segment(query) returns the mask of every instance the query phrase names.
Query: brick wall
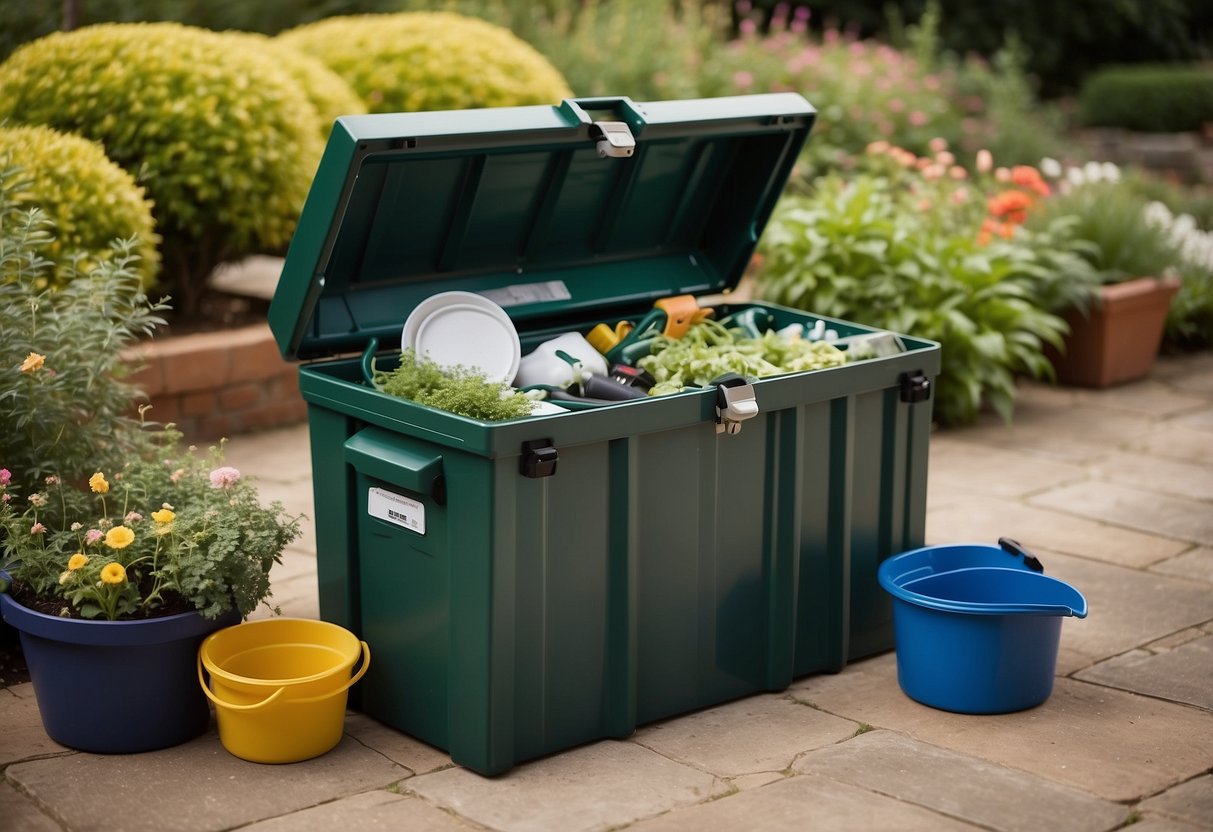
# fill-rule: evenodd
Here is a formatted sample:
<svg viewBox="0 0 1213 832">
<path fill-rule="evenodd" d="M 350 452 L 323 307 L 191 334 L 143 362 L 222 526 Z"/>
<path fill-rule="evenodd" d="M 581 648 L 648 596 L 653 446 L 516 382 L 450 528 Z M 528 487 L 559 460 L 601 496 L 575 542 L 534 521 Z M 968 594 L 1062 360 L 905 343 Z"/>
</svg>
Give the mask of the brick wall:
<svg viewBox="0 0 1213 832">
<path fill-rule="evenodd" d="M 237 329 L 152 340 L 131 350 L 135 362 L 145 365 L 131 380 L 147 394 L 153 407 L 147 417 L 160 423 L 175 422 L 188 440 L 207 441 L 259 429 L 296 423 L 306 419 L 306 407 L 298 389 L 298 366 L 283 359 L 266 323 Z"/>
</svg>

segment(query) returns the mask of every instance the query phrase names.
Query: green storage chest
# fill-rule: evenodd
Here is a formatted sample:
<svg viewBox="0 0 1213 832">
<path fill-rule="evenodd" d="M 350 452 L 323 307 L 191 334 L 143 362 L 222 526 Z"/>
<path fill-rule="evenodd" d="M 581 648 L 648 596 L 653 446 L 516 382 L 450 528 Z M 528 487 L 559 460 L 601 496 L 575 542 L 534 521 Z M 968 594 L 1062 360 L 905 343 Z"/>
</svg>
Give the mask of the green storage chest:
<svg viewBox="0 0 1213 832">
<path fill-rule="evenodd" d="M 454 761 L 486 775 L 589 740 L 627 736 L 637 725 L 762 691 L 780 691 L 799 675 L 841 669 L 848 660 L 892 647 L 890 602 L 876 582 L 881 559 L 923 545 L 932 380 L 939 370 L 939 345 L 904 336 L 905 353 L 753 382 L 759 412 L 735 433 L 717 431 L 717 389 L 709 388 L 589 410 L 496 423 L 481 422 L 388 396 L 365 383 L 363 365 L 378 340 L 395 345 L 408 312 L 429 296 L 452 289 L 483 293 L 505 308 L 519 331 L 524 354 L 545 339 L 602 322 L 642 316 L 660 297 L 727 292 L 739 279 L 813 124 L 814 109 L 798 94 L 771 95 L 636 104 L 625 98 L 565 101 L 560 106 L 345 117 L 336 123 L 287 257 L 269 321 L 285 357 L 304 359 L 299 382 L 309 410 L 321 615 L 368 640 L 376 657 L 360 688 L 363 712 L 451 753 Z M 763 303 L 780 327 L 818 317 Z M 873 330 L 826 319 L 843 336 Z"/>
</svg>

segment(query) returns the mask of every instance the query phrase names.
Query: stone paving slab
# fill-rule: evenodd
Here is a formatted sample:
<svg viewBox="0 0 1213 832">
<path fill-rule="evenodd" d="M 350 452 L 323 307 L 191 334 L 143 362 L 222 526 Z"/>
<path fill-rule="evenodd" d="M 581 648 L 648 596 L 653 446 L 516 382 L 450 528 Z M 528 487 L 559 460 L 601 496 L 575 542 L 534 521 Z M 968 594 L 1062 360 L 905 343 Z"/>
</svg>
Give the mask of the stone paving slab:
<svg viewBox="0 0 1213 832">
<path fill-rule="evenodd" d="M 1151 565 L 1150 571 L 1213 583 L 1213 547 L 1196 547 L 1175 557 Z"/>
<path fill-rule="evenodd" d="M 1043 409 L 1063 409 L 1079 405 L 1150 417 L 1176 418 L 1210 406 L 1213 390 L 1185 389 L 1174 382 L 1184 375 L 1181 371 L 1176 377 L 1166 377 L 1157 373 L 1146 379 L 1106 389 L 1088 389 L 1025 381 L 1020 384 L 1016 410 L 1016 422 L 1022 412 L 1035 413 Z"/>
<path fill-rule="evenodd" d="M 1011 450 L 964 441 L 962 432 L 957 435 L 944 434 L 931 437 L 928 483 L 930 487 L 939 486 L 959 489 L 968 494 L 981 494 L 999 497 L 1018 497 L 1087 477 L 1086 469 L 1081 466 Z M 935 501 L 928 501 L 933 508 Z"/>
<path fill-rule="evenodd" d="M 1196 826 L 1162 816 L 1148 813 L 1141 815 L 1142 819 L 1131 826 L 1132 832 L 1202 832 L 1210 827 Z"/>
<path fill-rule="evenodd" d="M 1142 802 L 1138 808 L 1144 812 L 1156 813 L 1206 829 L 1213 829 L 1213 775 L 1206 774 L 1176 786 L 1163 793 Z"/>
<path fill-rule="evenodd" d="M 1125 447 L 1126 437 L 1140 437 L 1148 433 L 1154 424 L 1152 417 L 1080 403 L 1059 408 L 1054 401 L 1043 405 L 1033 401 L 1032 392 L 1023 395 L 1016 405 L 1014 420 L 1009 426 L 992 417 L 985 417 L 977 426 L 954 430 L 958 440 L 1044 455 L 1060 461 L 1079 464 L 1100 458 L 1110 450 Z"/>
<path fill-rule="evenodd" d="M 800 753 L 846 739 L 854 734 L 858 726 L 853 722 L 808 708 L 804 704 L 783 696 L 760 695 L 641 728 L 632 736 L 634 741 L 666 757 L 724 777 L 786 770 Z"/>
<path fill-rule="evenodd" d="M 1128 816 L 1127 808 L 1036 776 L 924 743 L 890 731 L 871 731 L 839 744 L 809 752 L 794 765 L 797 772 L 816 774 L 857 786 L 1000 832 L 1036 832 L 1041 829 L 1064 829 L 1068 832 L 1102 832 L 1119 826 Z"/>
<path fill-rule="evenodd" d="M 1113 452 L 1088 467 L 1092 475 L 1126 485 L 1130 485 L 1165 494 L 1202 500 L 1213 500 L 1213 466 L 1163 458 L 1153 455 L 1137 453 Z"/>
<path fill-rule="evenodd" d="M 5 771 L 6 777 L 42 804 L 51 806 L 67 827 L 75 832 L 164 832 L 195 832 L 222 830 L 304 809 L 358 792 L 383 788 L 409 776 L 410 772 L 348 737 L 325 756 L 288 766 L 261 765 L 240 760 L 225 751 L 214 732 L 175 748 L 142 754 L 106 756 L 82 753 L 12 764 Z"/>
<path fill-rule="evenodd" d="M 505 832 L 524 829 L 528 832 L 578 832 L 609 829 L 682 806 L 695 804 L 733 791 L 731 785 L 712 775 L 678 763 L 631 742 L 603 741 L 522 765 L 497 778 L 486 778 L 460 767 L 412 777 L 402 787 L 481 825 Z"/>
<path fill-rule="evenodd" d="M 0 780 L 0 828 L 23 832 L 61 832 L 61 826 L 29 799 L 17 791 L 12 785 Z"/>
<path fill-rule="evenodd" d="M 53 741 L 42 727 L 41 719 L 31 682 L 0 689 L 0 766 L 19 760 L 52 755 L 70 753 L 70 750 Z"/>
<path fill-rule="evenodd" d="M 1097 664 L 1078 673 L 1075 678 L 1178 702 L 1182 702 L 1213 711 L 1213 636 L 1205 636 L 1160 653 L 1136 650 Z"/>
<path fill-rule="evenodd" d="M 351 712 L 346 716 L 345 733 L 394 762 L 409 769 L 413 773 L 422 774 L 454 766 L 449 754 L 393 729 L 365 715 Z"/>
<path fill-rule="evenodd" d="M 766 832 L 804 832 L 808 830 L 861 830 L 873 832 L 959 832 L 977 827 L 847 784 L 810 774 L 787 778 L 761 788 L 732 795 L 704 804 L 671 812 L 663 816 L 628 827 L 629 832 L 736 832 L 740 830 L 762 830 Z"/>
<path fill-rule="evenodd" d="M 1067 515 L 1014 501 L 982 496 L 972 496 L 939 508 L 928 507 L 926 522 L 926 538 L 929 543 L 986 542 L 992 545 L 1002 536 L 1012 537 L 1031 549 L 1047 549 L 1133 567 L 1142 567 L 1176 555 L 1191 548 L 1190 542 L 1118 528 L 1089 519 Z"/>
<path fill-rule="evenodd" d="M 363 793 L 271 820 L 260 822 L 241 828 L 241 832 L 332 832 L 339 829 L 360 832 L 407 830 L 424 830 L 428 832 L 470 832 L 483 828 L 433 806 L 419 798 L 384 790 Z"/>
<path fill-rule="evenodd" d="M 1182 417 L 1176 420 L 1177 424 L 1190 429 L 1208 432 L 1213 432 L 1213 408 L 1207 408 Z"/>
<path fill-rule="evenodd" d="M 1213 505 L 1208 501 L 1159 493 L 1141 488 L 1092 480 L 1060 487 L 1034 496 L 1028 501 L 1034 506 L 1078 515 L 1159 535 L 1163 535 L 1213 546 Z"/>
<path fill-rule="evenodd" d="M 1109 658 L 1181 630 L 1200 624 L 1213 618 L 1213 592 L 1198 583 L 1038 549 L 1038 554 L 1048 574 L 1067 582 L 1083 593 L 1088 602 L 1089 613 L 1087 619 L 1071 619 L 1063 622 L 1061 640 L 1063 648 L 1077 652 L 1094 660 Z"/>
<path fill-rule="evenodd" d="M 1194 429 L 1178 423 L 1171 423 L 1153 429 L 1143 434 L 1138 434 L 1124 443 L 1123 450 L 1133 450 L 1160 457 L 1196 463 L 1213 464 L 1213 445 L 1207 431 Z"/>
<path fill-rule="evenodd" d="M 894 656 L 888 655 L 850 665 L 842 675 L 813 677 L 794 684 L 789 693 L 838 716 L 905 733 L 921 741 L 1017 768 L 1113 801 L 1131 801 L 1156 792 L 1208 770 L 1213 763 L 1213 718 L 1193 708 L 1064 678 L 1057 679 L 1051 698 L 1039 707 L 1019 713 L 990 716 L 952 714 L 923 706 L 903 695 L 897 684 Z"/>
</svg>

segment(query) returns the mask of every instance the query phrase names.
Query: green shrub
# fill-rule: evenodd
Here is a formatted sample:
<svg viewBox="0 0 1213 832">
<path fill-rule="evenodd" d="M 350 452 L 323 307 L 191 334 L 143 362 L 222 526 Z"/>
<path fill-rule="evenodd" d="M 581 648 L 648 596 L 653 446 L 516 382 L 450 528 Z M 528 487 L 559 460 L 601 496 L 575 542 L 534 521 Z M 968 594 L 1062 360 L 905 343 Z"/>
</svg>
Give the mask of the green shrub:
<svg viewBox="0 0 1213 832">
<path fill-rule="evenodd" d="M 1079 253 L 1068 217 L 1038 232 L 1008 228 L 1007 237 L 983 233 L 986 199 L 972 193 L 976 184 L 917 172 L 911 164 L 907 170 L 854 174 L 849 182 L 834 174 L 820 179 L 810 195 L 785 197 L 761 242 L 764 260 L 756 282 L 760 296 L 793 307 L 938 341 L 942 343 L 942 370 L 935 388 L 934 418 L 945 425 L 972 422 L 986 403 L 1008 421 L 1012 415 L 1018 374 L 1049 377 L 1053 370 L 1042 352 L 1045 341 L 1059 346 L 1067 326 L 1052 310 L 1088 300 L 1096 278 Z"/>
<path fill-rule="evenodd" d="M 1144 221 L 1164 233 L 1178 252 L 1183 283 L 1169 311 L 1165 337 L 1166 346 L 1173 349 L 1205 349 L 1213 347 L 1213 230 L 1201 228 L 1190 214 L 1173 214 L 1163 203 L 1153 202 L 1148 205 L 1144 213 Z"/>
<path fill-rule="evenodd" d="M 1089 126 L 1119 127 L 1142 132 L 1176 132 L 1201 130 L 1203 124 L 1213 122 L 1213 70 L 1195 66 L 1122 66 L 1104 69 L 1089 77 L 1083 85 L 1079 98 L 1079 111 L 1082 121 Z"/>
<path fill-rule="evenodd" d="M 85 268 L 76 253 L 57 247 L 51 222 L 40 208 L 26 208 L 19 202 L 30 186 L 17 168 L 0 165 L 0 345 L 0 466 L 9 470 L 23 495 L 42 490 L 44 476 L 54 473 L 74 479 L 86 478 L 100 467 L 118 471 L 131 454 L 145 447 L 145 436 L 138 421 L 129 416 L 136 391 L 124 378 L 128 371 L 119 358 L 123 349 L 154 330 L 163 307 L 151 303 L 140 287 L 136 258 L 129 241 L 115 244 L 113 256 Z M 54 290 L 46 284 L 58 276 L 62 287 Z"/>
<path fill-rule="evenodd" d="M 255 33 L 228 31 L 223 34 L 234 42 L 243 39 L 250 48 L 266 50 L 285 72 L 289 74 L 314 108 L 318 116 L 317 127 L 320 138 L 326 141 L 336 118 L 343 115 L 365 114 L 367 110 L 366 104 L 347 82 L 318 59 L 299 51 L 280 41 Z"/>
<path fill-rule="evenodd" d="M 719 5 L 691 0 L 547 0 L 538 4 L 532 0 L 403 0 L 402 8 L 417 11 L 436 7 L 473 15 L 505 27 L 535 47 L 561 72 L 576 95 L 585 97 L 626 95 L 638 101 L 723 95 L 729 91 L 728 77 L 716 59 L 724 47 L 727 13 Z"/>
<path fill-rule="evenodd" d="M 249 253 L 283 248 L 291 236 L 323 146 L 314 129 L 319 117 L 292 79 L 265 50 L 244 49 L 222 34 L 166 23 L 149 24 L 106 24 L 49 36 L 20 48 L 0 68 L 0 118 L 44 124 L 100 141 L 111 159 L 139 177 L 153 201 L 168 286 L 179 314 L 194 316 L 205 292 L 205 280 L 216 263 Z"/>
<path fill-rule="evenodd" d="M 101 146 L 86 139 L 40 126 L 0 127 L 0 165 L 21 168 L 25 180 L 23 190 L 9 192 L 9 198 L 17 205 L 41 208 L 57 229 L 56 239 L 48 245 L 45 255 L 54 260 L 67 251 L 81 251 L 87 259 L 75 268 L 88 269 L 91 263 L 114 255 L 110 243 L 115 239 L 138 238 L 141 258 L 137 268 L 146 288 L 155 276 L 159 261 L 151 204 L 144 197 L 144 191 L 128 173 L 107 158 Z M 71 264 L 63 262 L 47 278 L 52 285 L 61 285 L 72 271 Z"/>
<path fill-rule="evenodd" d="M 281 42 L 317 57 L 349 82 L 373 112 L 421 111 L 534 104 L 553 104 L 572 95 L 564 80 L 543 56 L 505 29 L 480 20 L 444 12 L 336 17 L 292 29 L 279 36 Z"/>
<path fill-rule="evenodd" d="M 1074 233 L 1076 237 L 1094 244 L 1085 257 L 1100 274 L 1103 283 L 1113 283 L 1142 276 L 1159 276 L 1177 270 L 1181 263 L 1180 253 L 1170 240 L 1166 228 L 1144 221 L 1144 211 L 1149 201 L 1119 181 L 1103 181 L 1072 188 L 1068 192 L 1050 197 L 1044 204 L 1044 209 L 1029 221 L 1030 228 L 1043 228 L 1056 217 L 1071 216 L 1075 218 Z"/>
</svg>

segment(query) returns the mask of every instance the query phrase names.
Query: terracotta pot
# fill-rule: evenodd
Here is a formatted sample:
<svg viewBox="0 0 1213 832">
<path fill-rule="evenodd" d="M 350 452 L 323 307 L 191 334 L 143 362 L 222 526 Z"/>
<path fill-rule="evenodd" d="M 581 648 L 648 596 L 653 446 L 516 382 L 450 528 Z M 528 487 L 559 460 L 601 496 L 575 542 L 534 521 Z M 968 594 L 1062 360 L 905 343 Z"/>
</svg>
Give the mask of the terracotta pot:
<svg viewBox="0 0 1213 832">
<path fill-rule="evenodd" d="M 1055 368 L 1059 383 L 1077 386 L 1103 388 L 1142 378 L 1149 373 L 1157 356 L 1170 304 L 1181 283 L 1176 277 L 1144 277 L 1101 287 L 1098 301 L 1086 316 L 1073 309 L 1063 316 L 1071 328 L 1064 355 L 1050 348 L 1045 352 Z"/>
</svg>

